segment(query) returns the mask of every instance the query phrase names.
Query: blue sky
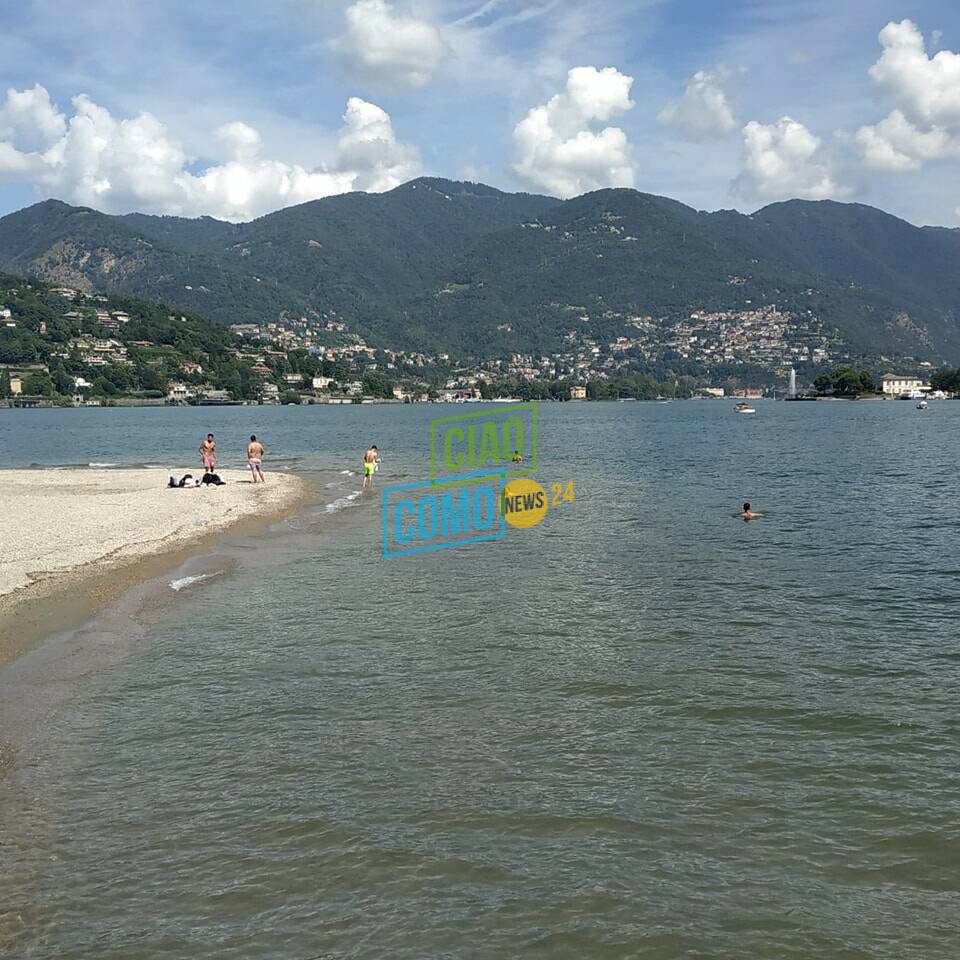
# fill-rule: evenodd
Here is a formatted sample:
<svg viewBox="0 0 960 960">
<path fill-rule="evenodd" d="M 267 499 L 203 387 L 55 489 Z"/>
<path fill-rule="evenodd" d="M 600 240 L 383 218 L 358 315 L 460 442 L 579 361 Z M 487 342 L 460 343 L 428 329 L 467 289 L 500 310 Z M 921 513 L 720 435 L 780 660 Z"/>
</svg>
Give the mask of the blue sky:
<svg viewBox="0 0 960 960">
<path fill-rule="evenodd" d="M 951 0 L 605 0 L 588 5 L 570 0 L 335 0 L 236 0 L 230 3 L 25 0 L 6 9 L 0 44 L 0 214 L 50 195 L 112 212 L 141 211 L 244 220 L 302 200 L 352 189 L 384 190 L 421 173 L 566 196 L 605 186 L 628 186 L 677 198 L 698 208 L 749 210 L 791 196 L 871 202 L 914 222 L 960 225 L 960 7 Z"/>
</svg>

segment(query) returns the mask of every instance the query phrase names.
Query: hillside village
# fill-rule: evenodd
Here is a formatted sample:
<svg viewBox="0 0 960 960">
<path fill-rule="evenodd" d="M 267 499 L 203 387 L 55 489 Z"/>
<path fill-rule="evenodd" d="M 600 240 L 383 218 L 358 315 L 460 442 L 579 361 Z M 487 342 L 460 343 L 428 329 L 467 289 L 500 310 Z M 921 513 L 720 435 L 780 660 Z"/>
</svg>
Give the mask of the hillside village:
<svg viewBox="0 0 960 960">
<path fill-rule="evenodd" d="M 757 397 L 783 383 L 791 366 L 809 377 L 832 364 L 855 362 L 838 336 L 812 315 L 797 316 L 770 304 L 741 311 L 693 311 L 685 320 L 671 320 L 606 312 L 598 319 L 580 307 L 570 306 L 571 327 L 559 352 L 550 356 L 516 353 L 504 359 L 463 360 L 442 352 L 436 354 L 371 345 L 336 314 L 224 326 L 147 301 L 6 277 L 0 283 L 0 399 L 20 405 L 164 404 L 418 402 L 490 399 L 500 396 L 559 399 L 743 394 Z M 905 360 L 911 376 L 932 364 Z M 597 338 L 597 319 L 610 336 Z"/>
</svg>

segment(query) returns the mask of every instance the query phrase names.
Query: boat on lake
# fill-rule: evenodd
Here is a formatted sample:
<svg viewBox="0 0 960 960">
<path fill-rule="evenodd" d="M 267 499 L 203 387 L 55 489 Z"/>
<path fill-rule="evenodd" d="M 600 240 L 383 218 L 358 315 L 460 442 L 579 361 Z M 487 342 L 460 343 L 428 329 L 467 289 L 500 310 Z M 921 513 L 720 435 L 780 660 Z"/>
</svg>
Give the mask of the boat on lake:
<svg viewBox="0 0 960 960">
<path fill-rule="evenodd" d="M 735 405 L 735 412 L 739 414 L 756 414 L 756 409 L 749 404 L 743 401 L 740 402 Z"/>
</svg>

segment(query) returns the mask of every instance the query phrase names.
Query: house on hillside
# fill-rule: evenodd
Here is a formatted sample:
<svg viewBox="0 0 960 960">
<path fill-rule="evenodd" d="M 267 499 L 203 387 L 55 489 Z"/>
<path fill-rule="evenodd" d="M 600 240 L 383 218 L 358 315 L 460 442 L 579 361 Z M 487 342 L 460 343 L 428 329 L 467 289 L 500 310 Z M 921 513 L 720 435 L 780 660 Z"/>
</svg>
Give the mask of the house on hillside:
<svg viewBox="0 0 960 960">
<path fill-rule="evenodd" d="M 259 326 L 255 324 L 230 324 L 230 331 L 239 336 L 254 337 L 258 338 L 261 334 L 261 330 Z"/>
<path fill-rule="evenodd" d="M 583 385 L 573 385 L 570 389 L 570 400 L 587 400 L 587 387 Z"/>
<path fill-rule="evenodd" d="M 185 402 L 194 396 L 193 391 L 183 383 L 175 382 L 171 382 L 168 386 L 167 400 L 171 402 Z"/>
</svg>

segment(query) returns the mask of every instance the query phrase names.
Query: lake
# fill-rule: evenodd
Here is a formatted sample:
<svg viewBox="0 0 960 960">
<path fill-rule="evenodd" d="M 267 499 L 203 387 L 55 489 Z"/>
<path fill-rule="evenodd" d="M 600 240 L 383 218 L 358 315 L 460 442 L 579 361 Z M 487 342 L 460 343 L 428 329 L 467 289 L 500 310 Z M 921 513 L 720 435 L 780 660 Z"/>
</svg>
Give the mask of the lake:
<svg viewBox="0 0 960 960">
<path fill-rule="evenodd" d="M 429 419 L 461 411 L 438 405 L 2 411 L 0 441 L 6 467 L 105 464 L 125 464 L 192 465 L 201 435 L 214 431 L 224 461 L 239 466 L 250 432 L 266 444 L 265 469 L 303 472 L 318 490 L 310 507 L 261 536 L 228 535 L 210 553 L 134 590 L 91 622 L 49 640 L 0 671 L 3 735 L 20 747 L 14 766 L 0 777 L 0 955 L 23 958 L 316 960 L 320 958 L 629 958 L 953 960 L 960 954 L 960 645 L 960 404 L 758 402 L 756 417 L 735 416 L 732 401 L 541 405 L 538 480 L 575 484 L 575 499 L 501 541 L 385 560 L 380 494 L 357 496 L 362 449 L 377 442 L 384 458 L 378 486 L 429 478 Z M 745 499 L 765 516 L 747 524 L 735 516 Z"/>
</svg>

